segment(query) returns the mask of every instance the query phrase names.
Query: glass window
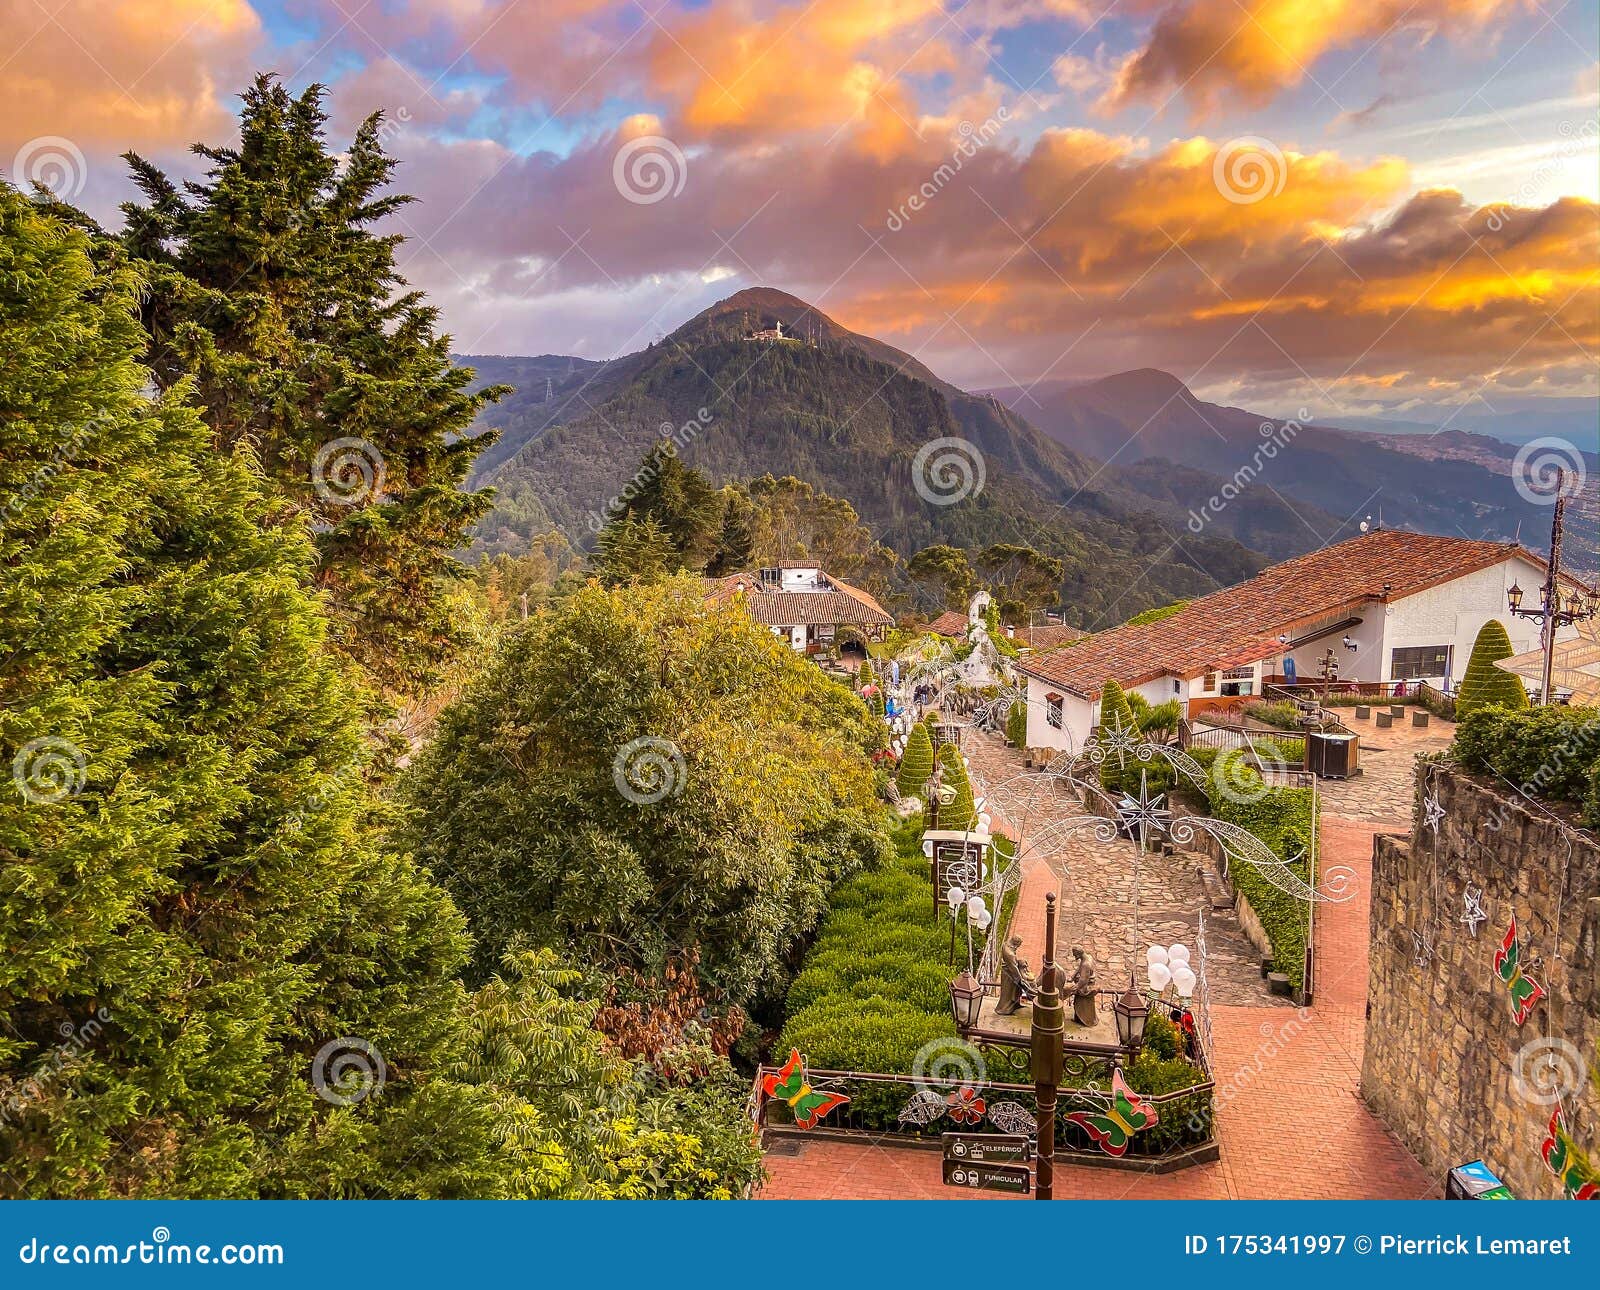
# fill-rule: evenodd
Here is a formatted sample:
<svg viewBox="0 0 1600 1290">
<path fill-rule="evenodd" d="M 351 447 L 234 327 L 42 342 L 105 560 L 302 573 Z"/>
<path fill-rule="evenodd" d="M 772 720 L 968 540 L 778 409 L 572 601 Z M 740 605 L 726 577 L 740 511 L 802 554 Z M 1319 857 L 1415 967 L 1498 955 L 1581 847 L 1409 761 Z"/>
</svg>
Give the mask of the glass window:
<svg viewBox="0 0 1600 1290">
<path fill-rule="evenodd" d="M 1397 648 L 1392 651 L 1391 662 L 1391 680 L 1407 680 L 1446 677 L 1450 674 L 1450 646 L 1446 645 Z"/>
</svg>

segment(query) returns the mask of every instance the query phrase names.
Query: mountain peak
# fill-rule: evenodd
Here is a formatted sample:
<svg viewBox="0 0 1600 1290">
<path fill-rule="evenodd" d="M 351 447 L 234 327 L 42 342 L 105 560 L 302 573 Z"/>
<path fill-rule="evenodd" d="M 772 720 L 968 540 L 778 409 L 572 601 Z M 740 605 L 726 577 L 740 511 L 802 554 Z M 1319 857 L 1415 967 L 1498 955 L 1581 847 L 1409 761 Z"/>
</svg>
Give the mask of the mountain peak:
<svg viewBox="0 0 1600 1290">
<path fill-rule="evenodd" d="M 1117 397 L 1137 396 L 1143 399 L 1158 399 L 1164 401 L 1175 396 L 1193 397 L 1184 382 L 1170 373 L 1154 368 L 1140 368 L 1114 374 L 1085 384 L 1079 388 L 1084 391 L 1094 391 Z"/>
</svg>

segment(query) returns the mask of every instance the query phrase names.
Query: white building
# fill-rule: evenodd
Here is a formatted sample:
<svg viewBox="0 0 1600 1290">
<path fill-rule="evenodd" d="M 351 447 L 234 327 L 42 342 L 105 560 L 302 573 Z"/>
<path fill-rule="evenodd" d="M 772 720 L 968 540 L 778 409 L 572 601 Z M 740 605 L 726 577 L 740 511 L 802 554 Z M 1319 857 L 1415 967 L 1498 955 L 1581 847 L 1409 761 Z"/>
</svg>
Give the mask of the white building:
<svg viewBox="0 0 1600 1290">
<path fill-rule="evenodd" d="M 755 620 L 785 639 L 799 652 L 818 652 L 855 632 L 864 641 L 880 640 L 885 629 L 893 625 L 893 617 L 868 593 L 839 580 L 817 567 L 781 567 L 725 576 L 716 582 L 713 598 L 742 604 Z"/>
<path fill-rule="evenodd" d="M 1278 565 L 1245 582 L 1196 600 L 1176 613 L 1152 623 L 1117 627 L 1017 664 L 1029 687 L 1027 746 L 1080 749 L 1097 722 L 1100 692 L 1107 679 L 1144 696 L 1152 705 L 1176 699 L 1190 719 L 1233 716 L 1246 698 L 1289 679 L 1320 682 L 1331 649 L 1339 681 L 1382 683 L 1426 681 L 1442 689 L 1454 689 L 1464 673 L 1477 632 L 1492 617 L 1503 622 L 1516 652 L 1538 648 L 1539 626 L 1509 614 L 1506 593 L 1514 582 L 1537 593 L 1546 573 L 1543 559 L 1521 546 L 1381 529 Z"/>
</svg>

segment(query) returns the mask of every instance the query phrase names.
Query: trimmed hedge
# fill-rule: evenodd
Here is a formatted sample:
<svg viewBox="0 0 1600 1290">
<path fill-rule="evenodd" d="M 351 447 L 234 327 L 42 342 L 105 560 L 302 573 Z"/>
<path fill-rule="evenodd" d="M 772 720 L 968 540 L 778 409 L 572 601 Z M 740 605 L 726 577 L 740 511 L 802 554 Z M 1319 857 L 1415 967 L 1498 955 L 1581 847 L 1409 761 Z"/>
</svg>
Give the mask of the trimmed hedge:
<svg viewBox="0 0 1600 1290">
<path fill-rule="evenodd" d="M 1209 800 L 1213 816 L 1249 830 L 1282 860 L 1307 855 L 1316 822 L 1312 817 L 1312 790 L 1308 788 L 1267 787 L 1241 751 L 1233 750 L 1212 758 Z M 1246 898 L 1259 919 L 1271 945 L 1274 968 L 1285 974 L 1297 990 L 1303 987 L 1309 915 L 1307 903 L 1280 890 L 1251 865 L 1242 862 L 1230 864 L 1230 876 L 1236 889 Z M 1259 800 L 1241 803 L 1214 787 L 1225 781 L 1243 797 L 1265 790 Z M 1302 858 L 1290 870 L 1313 886 L 1315 882 Z"/>
<path fill-rule="evenodd" d="M 949 805 L 939 805 L 937 809 L 938 826 L 942 830 L 958 830 L 972 827 L 977 815 L 972 787 L 957 744 L 945 744 L 939 749 L 938 756 L 941 774 L 941 787 L 954 788 L 955 796 Z"/>
<path fill-rule="evenodd" d="M 1006 738 L 1015 747 L 1021 748 L 1025 746 L 1027 734 L 1027 704 L 1023 701 L 1018 701 L 1013 703 L 1007 713 L 1005 730 Z"/>
<path fill-rule="evenodd" d="M 1600 827 L 1600 709 L 1592 707 L 1541 707 L 1518 711 L 1492 706 L 1466 712 L 1458 725 L 1452 751 L 1465 769 L 1497 775 L 1535 797 L 1582 804 L 1585 824 Z"/>
</svg>

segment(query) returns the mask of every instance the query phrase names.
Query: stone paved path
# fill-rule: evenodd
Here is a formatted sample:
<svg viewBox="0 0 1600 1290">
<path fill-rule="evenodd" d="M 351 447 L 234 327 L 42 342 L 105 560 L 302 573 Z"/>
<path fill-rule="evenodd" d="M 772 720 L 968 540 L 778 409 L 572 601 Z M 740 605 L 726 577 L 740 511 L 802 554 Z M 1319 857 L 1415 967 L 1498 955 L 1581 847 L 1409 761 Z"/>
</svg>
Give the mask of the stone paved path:
<svg viewBox="0 0 1600 1290">
<path fill-rule="evenodd" d="M 1216 1001 L 1211 1013 L 1218 1124 L 1222 1160 L 1168 1175 L 1057 1165 L 1057 1195 L 1064 1198 L 1415 1198 L 1438 1195 L 1438 1186 L 1362 1104 L 1358 1089 L 1364 1031 L 1372 839 L 1376 832 L 1407 828 L 1413 754 L 1447 745 L 1454 730 L 1436 720 L 1427 732 L 1399 726 L 1379 734 L 1362 729 L 1364 775 L 1346 784 L 1324 780 L 1323 863 L 1349 865 L 1356 874 L 1357 896 L 1344 904 L 1319 903 L 1314 930 L 1318 967 L 1314 1008 L 1292 1009 L 1264 994 L 1235 926 L 1208 918 L 1208 974 Z M 768 1154 L 765 1198 L 951 1198 L 941 1183 L 939 1152 L 820 1140 L 799 1143 L 790 1155 Z M 1102 936 L 1111 970 L 1126 971 L 1127 915 L 1132 909 L 1126 845 L 1082 843 L 1080 834 L 1069 841 L 1066 880 L 1042 862 L 1026 875 L 1015 924 L 1035 965 L 1042 928 L 1043 891 L 1059 882 L 1075 902 L 1067 922 L 1090 941 Z M 1195 894 L 1184 874 L 1154 864 L 1149 856 L 1139 895 L 1153 941 L 1156 929 L 1192 929 Z M 999 782 L 1012 754 L 988 741 L 968 751 L 975 771 L 990 784 Z M 1112 912 L 1096 903 L 1096 891 L 1108 894 Z M 1232 968 L 1217 971 L 1228 955 L 1237 959 Z"/>
</svg>

